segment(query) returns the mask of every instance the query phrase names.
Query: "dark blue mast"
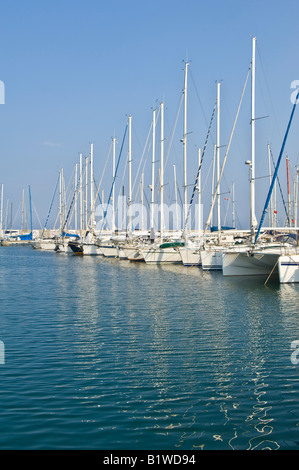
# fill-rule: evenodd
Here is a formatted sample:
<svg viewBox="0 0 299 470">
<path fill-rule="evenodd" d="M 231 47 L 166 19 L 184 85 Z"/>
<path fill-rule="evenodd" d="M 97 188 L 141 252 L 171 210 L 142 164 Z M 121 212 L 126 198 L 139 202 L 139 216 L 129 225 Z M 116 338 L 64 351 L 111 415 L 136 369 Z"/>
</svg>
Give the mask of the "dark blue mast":
<svg viewBox="0 0 299 470">
<path fill-rule="evenodd" d="M 296 98 L 291 114 L 289 121 L 283 141 L 281 149 L 276 166 L 271 183 L 266 201 L 258 229 L 256 235 L 255 239 L 254 244 L 255 245 L 258 239 L 264 219 L 266 214 L 272 193 L 277 175 L 280 163 L 285 146 L 288 135 L 294 114 L 298 99 L 299 99 L 299 93 L 298 91 Z"/>
</svg>

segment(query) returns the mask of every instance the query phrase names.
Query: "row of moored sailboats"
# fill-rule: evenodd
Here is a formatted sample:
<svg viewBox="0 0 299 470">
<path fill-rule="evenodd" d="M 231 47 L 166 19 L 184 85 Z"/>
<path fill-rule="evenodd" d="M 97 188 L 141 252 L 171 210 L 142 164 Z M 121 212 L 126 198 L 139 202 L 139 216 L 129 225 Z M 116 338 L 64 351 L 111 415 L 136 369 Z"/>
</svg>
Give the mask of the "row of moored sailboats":
<svg viewBox="0 0 299 470">
<path fill-rule="evenodd" d="M 274 274 L 277 274 L 281 283 L 299 282 L 299 227 L 273 227 L 263 228 L 264 217 L 267 212 L 281 159 L 297 102 L 295 101 L 269 190 L 261 220 L 258 226 L 255 214 L 255 49 L 256 38 L 253 38 L 251 68 L 251 161 L 246 162 L 250 168 L 250 230 L 239 230 L 232 228 L 224 230 L 220 223 L 220 183 L 229 147 L 228 146 L 221 169 L 220 161 L 220 81 L 217 85 L 216 113 L 217 119 L 216 151 L 217 155 L 217 183 L 208 219 L 204 228 L 195 231 L 188 228 L 188 211 L 186 169 L 186 146 L 187 130 L 185 125 L 183 138 L 184 152 L 184 226 L 182 230 L 165 232 L 164 227 L 163 201 L 164 135 L 163 122 L 164 104 L 160 105 L 161 134 L 160 165 L 160 228 L 155 230 L 152 216 L 149 230 L 132 230 L 130 206 L 133 197 L 129 192 L 128 209 L 129 222 L 127 231 L 112 230 L 108 233 L 101 230 L 96 232 L 94 225 L 94 214 L 92 209 L 88 230 L 62 236 L 57 238 L 42 238 L 30 241 L 34 248 L 84 256 L 100 256 L 157 265 L 167 263 L 199 267 L 204 270 L 219 270 L 226 276 L 262 275 L 267 279 Z M 130 116 L 129 118 L 129 154 L 128 158 L 129 172 L 129 182 L 131 182 L 131 157 L 130 153 L 131 141 Z M 217 211 L 217 225 L 213 231 L 210 226 L 211 217 L 215 207 Z M 187 74 L 188 66 L 186 62 L 185 73 L 185 85 L 184 89 L 185 105 L 184 109 L 186 121 Z M 198 193 L 200 207 L 200 188 L 199 184 L 201 163 L 199 158 L 199 168 L 195 186 Z M 114 204 L 114 188 L 116 169 L 114 160 L 113 181 L 110 197 Z M 93 187 L 91 187 L 91 201 L 95 200 Z M 152 166 L 156 158 L 153 152 Z M 152 205 L 154 183 L 152 182 Z M 156 127 L 153 122 L 153 132 Z"/>
</svg>

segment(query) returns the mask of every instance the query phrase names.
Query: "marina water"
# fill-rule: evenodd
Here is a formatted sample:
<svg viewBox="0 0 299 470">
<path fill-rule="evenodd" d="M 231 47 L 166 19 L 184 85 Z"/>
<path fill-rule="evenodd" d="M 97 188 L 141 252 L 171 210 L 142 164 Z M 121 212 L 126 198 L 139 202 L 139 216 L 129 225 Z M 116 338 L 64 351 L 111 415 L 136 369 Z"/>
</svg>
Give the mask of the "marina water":
<svg viewBox="0 0 299 470">
<path fill-rule="evenodd" d="M 142 449 L 193 450 L 298 449 L 299 403 L 299 371 L 292 343 L 299 340 L 299 285 L 280 285 L 274 278 L 264 287 L 264 279 L 240 278 L 224 278 L 221 272 L 203 272 L 199 268 L 179 266 L 156 266 L 104 258 L 40 252 L 29 247 L 0 247 L 0 339 L 5 351 L 0 369 L 1 384 L 0 391 L 0 449 Z"/>
</svg>

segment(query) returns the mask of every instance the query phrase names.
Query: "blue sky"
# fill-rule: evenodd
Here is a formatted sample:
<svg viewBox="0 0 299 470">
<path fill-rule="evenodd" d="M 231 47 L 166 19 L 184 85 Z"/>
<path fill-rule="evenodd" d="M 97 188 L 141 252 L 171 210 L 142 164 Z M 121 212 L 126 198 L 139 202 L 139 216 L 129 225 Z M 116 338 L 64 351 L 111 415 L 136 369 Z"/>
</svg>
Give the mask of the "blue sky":
<svg viewBox="0 0 299 470">
<path fill-rule="evenodd" d="M 184 76 L 184 60 L 190 60 L 188 89 L 188 182 L 192 187 L 197 167 L 197 149 L 203 146 L 216 95 L 216 80 L 221 80 L 221 155 L 223 159 L 251 58 L 251 36 L 257 36 L 256 88 L 256 116 L 270 116 L 257 122 L 256 173 L 261 177 L 268 175 L 267 143 L 271 143 L 273 157 L 277 158 L 291 110 L 291 82 L 299 79 L 297 52 L 299 40 L 297 1 L 257 0 L 218 0 L 209 2 L 198 0 L 138 0 L 71 0 L 2 0 L 0 7 L 0 79 L 5 83 L 5 104 L 0 106 L 0 183 L 4 183 L 4 199 L 13 202 L 14 211 L 19 206 L 23 188 L 31 187 L 33 202 L 42 223 L 46 218 L 59 170 L 63 166 L 67 185 L 80 154 L 88 155 L 90 142 L 94 142 L 95 178 L 100 181 L 113 134 L 118 138 L 118 153 L 128 114 L 132 115 L 132 147 L 134 180 L 150 127 L 153 107 L 163 100 L 165 104 L 165 136 L 167 145 L 170 141 L 182 92 Z M 243 161 L 250 159 L 250 86 L 249 82 L 228 159 L 223 182 L 223 192 L 229 189 L 234 180 L 237 216 L 244 228 L 249 221 L 248 197 L 249 193 L 248 170 Z M 183 150 L 180 141 L 183 131 L 183 117 L 180 113 L 164 176 L 169 184 L 165 190 L 170 202 L 173 195 L 173 163 L 177 166 L 178 185 L 182 193 Z M 285 152 L 289 157 L 292 178 L 298 159 L 299 110 L 295 116 Z M 213 148 L 211 139 L 203 166 L 206 212 L 210 202 L 210 172 Z M 259 220 L 268 188 L 266 177 L 257 180 L 257 216 Z M 112 169 L 109 162 L 103 186 L 106 195 L 110 190 Z M 282 188 L 286 190 L 285 162 L 280 172 Z M 150 160 L 145 166 L 146 178 L 150 178 Z M 211 137 L 216 138 L 214 124 Z M 223 200 L 223 215 L 227 209 Z M 119 192 L 121 175 L 117 182 Z"/>
</svg>

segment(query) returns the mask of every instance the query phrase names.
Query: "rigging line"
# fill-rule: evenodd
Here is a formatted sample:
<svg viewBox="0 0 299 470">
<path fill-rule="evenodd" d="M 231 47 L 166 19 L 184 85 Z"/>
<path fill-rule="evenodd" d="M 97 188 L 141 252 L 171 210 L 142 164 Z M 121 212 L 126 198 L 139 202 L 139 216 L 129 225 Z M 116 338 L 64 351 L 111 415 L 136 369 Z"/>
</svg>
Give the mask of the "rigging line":
<svg viewBox="0 0 299 470">
<path fill-rule="evenodd" d="M 100 236 L 103 228 L 106 217 L 108 211 L 108 207 L 110 202 L 111 197 L 113 188 L 117 174 L 118 169 L 122 152 L 124 144 L 127 131 L 128 127 L 128 122 L 126 125 L 124 134 L 119 155 L 116 167 L 115 166 L 115 170 L 112 183 L 109 196 L 106 207 L 106 211 L 104 211 L 104 215 L 100 232 L 99 236 Z"/>
<path fill-rule="evenodd" d="M 62 235 L 66 226 L 69 216 L 71 212 L 72 207 L 75 199 L 76 193 L 76 191 L 74 191 L 74 192 L 70 206 L 66 217 L 61 229 L 61 235 Z"/>
<path fill-rule="evenodd" d="M 200 99 L 199 95 L 194 79 L 191 68 L 190 67 L 189 73 L 190 71 L 190 76 L 194 86 L 195 92 L 197 96 L 201 109 L 203 114 L 206 125 L 208 128 L 208 123 L 204 110 L 202 103 Z M 213 138 L 211 136 L 211 139 L 214 145 L 214 143 Z"/>
<path fill-rule="evenodd" d="M 211 130 L 213 119 L 215 114 L 216 106 L 217 102 L 215 102 L 213 109 L 207 134 L 200 162 L 197 173 L 191 198 L 189 205 L 188 211 L 184 225 L 183 232 L 182 236 L 183 235 L 186 229 L 190 213 L 191 207 L 197 188 L 199 176 L 203 161 L 209 137 Z"/>
<path fill-rule="evenodd" d="M 147 204 L 148 208 L 149 210 L 150 208 L 150 203 L 148 199 L 145 191 L 143 187 L 143 195 Z"/>
<path fill-rule="evenodd" d="M 255 239 L 254 244 L 255 245 L 258 239 L 264 219 L 266 214 L 272 193 L 275 182 L 277 175 L 280 163 L 283 153 L 288 135 L 291 125 L 295 110 L 299 96 L 299 92 L 298 91 L 295 102 L 293 106 L 285 134 L 280 152 L 275 169 L 270 187 L 268 193 L 263 211 Z"/>
<path fill-rule="evenodd" d="M 280 192 L 281 195 L 284 208 L 287 217 L 288 219 L 288 212 L 284 198 L 282 189 L 278 175 L 277 176 L 277 180 Z M 275 164 L 273 155 L 271 147 L 270 148 L 270 153 L 274 167 L 275 169 Z"/>
<path fill-rule="evenodd" d="M 119 198 L 122 191 L 122 189 L 125 185 L 124 184 L 125 176 L 127 168 L 128 161 L 129 155 L 127 154 L 123 170 L 122 177 L 120 183 L 120 185 L 118 193 L 118 196 Z"/>
<path fill-rule="evenodd" d="M 17 210 L 16 214 L 11 224 L 11 228 L 14 226 L 18 215 L 19 215 L 20 207 L 21 209 L 22 202 L 20 202 L 20 203 Z"/>
<path fill-rule="evenodd" d="M 251 68 L 251 65 L 250 65 L 242 92 L 236 115 L 232 130 L 228 144 L 226 152 L 221 169 L 219 177 L 213 198 L 213 199 L 210 211 L 205 227 L 203 236 L 205 237 L 207 229 L 210 223 L 211 218 L 215 202 L 217 195 L 218 189 L 223 173 L 228 154 L 230 147 L 232 139 L 236 125 L 240 110 L 244 95 L 248 80 Z"/>
<path fill-rule="evenodd" d="M 144 171 L 146 163 L 147 163 L 145 159 L 145 161 L 143 165 L 142 172 L 144 175 Z M 138 194 L 138 192 L 137 190 L 135 198 L 133 198 L 133 202 L 135 202 L 137 198 Z M 143 189 L 143 193 L 145 196 L 145 192 Z"/>
<path fill-rule="evenodd" d="M 74 167 L 70 178 L 68 184 L 67 188 L 65 188 L 65 178 L 63 178 L 64 180 L 64 191 L 65 195 L 69 194 L 70 191 L 71 191 L 70 187 L 71 183 L 73 186 L 73 178 L 75 170 L 75 169 Z M 70 197 L 69 195 L 67 196 Z"/>
<path fill-rule="evenodd" d="M 185 93 L 182 93 L 178 108 L 178 109 L 175 121 L 172 132 L 169 142 L 169 145 L 167 151 L 164 166 L 164 170 L 166 167 L 169 156 L 172 144 L 174 137 L 175 131 L 177 124 L 181 108 L 183 102 L 184 94 Z"/>
<path fill-rule="evenodd" d="M 91 216 L 95 209 L 95 206 L 97 198 L 99 197 L 99 200 L 102 207 L 103 204 L 99 195 L 99 190 L 100 192 L 101 185 L 106 169 L 111 151 L 113 143 L 111 142 L 109 150 L 107 155 L 106 160 L 102 174 L 101 179 L 97 188 L 97 191 L 92 205 L 92 209 L 88 220 L 87 225 L 88 227 L 90 224 Z M 93 179 L 96 184 L 94 176 Z M 82 180 L 84 176 L 83 174 L 82 178 Z"/>
<path fill-rule="evenodd" d="M 260 61 L 261 69 L 263 73 L 264 78 L 270 102 L 270 103 L 274 117 L 276 127 L 279 135 L 281 136 L 282 134 L 281 127 L 280 129 L 279 125 L 273 102 L 269 89 L 268 81 L 266 75 L 264 68 L 263 62 L 261 57 L 260 50 L 258 42 L 257 41 L 256 47 Z"/>
<path fill-rule="evenodd" d="M 94 185 L 97 190 L 96 196 L 95 197 L 95 201 L 98 197 L 101 207 L 102 205 L 102 201 L 100 195 L 98 193 L 98 188 L 97 183 L 94 177 L 93 179 Z"/>
<path fill-rule="evenodd" d="M 32 205 L 34 209 L 36 215 L 41 228 L 42 228 L 42 225 L 40 219 L 38 215 L 37 210 L 33 201 L 32 200 Z"/>
<path fill-rule="evenodd" d="M 144 158 L 145 153 L 148 143 L 151 133 L 152 127 L 152 123 L 151 123 L 149 131 L 147 137 L 142 154 L 140 160 L 138 168 L 136 173 L 135 180 L 133 184 L 132 193 L 134 193 L 136 184 L 137 183 L 137 179 L 139 174 L 140 168 Z"/>
<path fill-rule="evenodd" d="M 46 228 L 49 218 L 52 208 L 54 200 L 58 185 L 60 177 L 60 174 L 58 174 L 58 177 L 56 185 L 52 198 L 49 209 L 48 213 L 43 230 L 41 236 L 42 239 L 44 234 Z"/>
<path fill-rule="evenodd" d="M 207 173 L 206 178 L 202 186 L 202 191 L 200 192 L 205 193 L 207 182 L 208 184 L 209 177 L 213 164 L 213 158 L 210 162 L 210 163 Z"/>
<path fill-rule="evenodd" d="M 228 192 L 229 194 L 227 205 L 226 211 L 223 223 L 224 227 L 226 224 L 226 223 L 228 212 L 229 207 L 230 209 L 231 197 L 231 191 Z M 226 193 L 221 193 L 224 194 Z"/>
<path fill-rule="evenodd" d="M 76 189 L 75 189 L 73 194 L 69 208 L 69 209 L 63 223 L 61 230 L 61 234 L 63 233 L 70 215 L 72 208 L 74 202 L 76 198 Z M 87 171 L 86 165 L 84 165 L 84 171 L 82 175 L 82 182 L 84 182 L 86 173 Z M 83 192 L 86 187 L 86 186 L 84 183 L 84 187 L 82 184 L 82 190 Z M 56 224 L 57 219 L 60 214 L 58 214 L 55 224 Z M 80 176 L 79 178 L 79 182 L 81 182 L 80 180 Z M 86 203 L 85 199 L 84 202 Z"/>
</svg>

